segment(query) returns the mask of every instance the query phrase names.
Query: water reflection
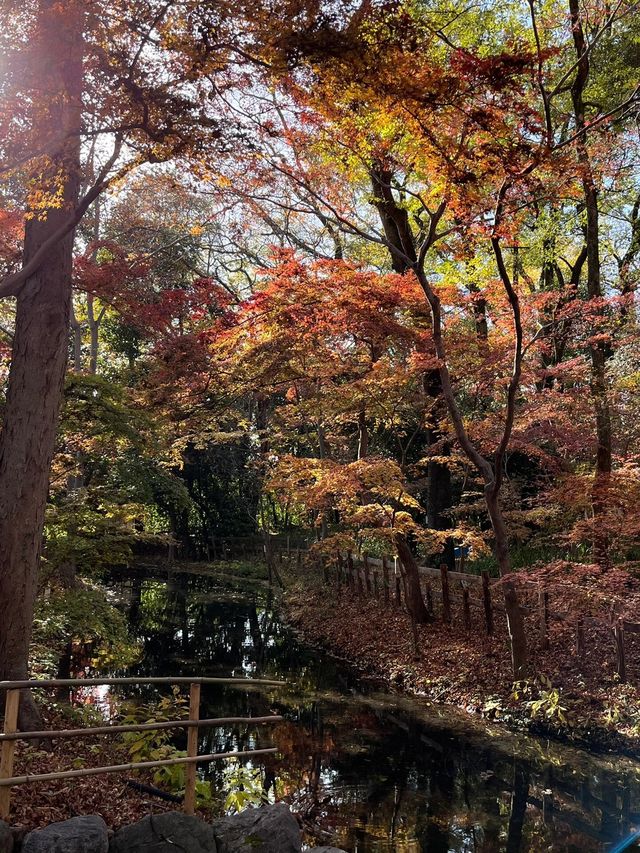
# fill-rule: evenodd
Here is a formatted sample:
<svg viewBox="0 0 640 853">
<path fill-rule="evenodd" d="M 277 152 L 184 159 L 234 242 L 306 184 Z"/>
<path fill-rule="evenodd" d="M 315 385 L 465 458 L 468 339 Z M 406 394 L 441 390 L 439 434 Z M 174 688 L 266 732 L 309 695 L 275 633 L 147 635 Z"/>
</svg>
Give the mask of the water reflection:
<svg viewBox="0 0 640 853">
<path fill-rule="evenodd" d="M 287 689 L 267 693 L 216 687 L 203 688 L 203 716 L 263 715 L 276 711 L 286 717 L 282 723 L 258 730 L 245 725 L 202 731 L 200 748 L 203 753 L 266 746 L 273 739 L 283 757 L 269 758 L 264 765 L 265 788 L 293 803 L 310 837 L 317 843 L 331 839 L 349 851 L 427 851 L 431 853 L 555 851 L 602 851 L 640 825 L 640 767 L 630 762 L 609 762 L 533 739 L 483 731 L 462 722 L 450 711 L 374 692 L 350 668 L 312 648 L 306 647 L 279 620 L 267 592 L 232 591 L 203 578 L 176 575 L 167 581 L 140 577 L 122 588 L 130 605 L 131 625 L 145 647 L 140 663 L 117 675 L 249 675 L 287 679 Z M 222 784 L 223 766 L 212 763 L 206 771 L 217 786 Z M 150 699 L 155 689 L 145 687 L 138 694 Z"/>
</svg>

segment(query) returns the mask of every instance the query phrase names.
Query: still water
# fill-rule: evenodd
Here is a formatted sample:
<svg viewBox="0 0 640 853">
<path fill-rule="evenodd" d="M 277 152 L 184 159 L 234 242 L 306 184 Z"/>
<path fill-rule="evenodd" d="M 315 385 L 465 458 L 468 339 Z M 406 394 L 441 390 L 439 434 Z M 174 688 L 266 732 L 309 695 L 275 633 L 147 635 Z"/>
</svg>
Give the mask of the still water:
<svg viewBox="0 0 640 853">
<path fill-rule="evenodd" d="M 232 589 L 201 577 L 175 575 L 169 581 L 145 578 L 119 589 L 129 604 L 132 629 L 144 647 L 141 662 L 118 675 L 248 675 L 286 680 L 288 686 L 264 692 L 215 687 L 203 688 L 202 717 L 281 714 L 285 721 L 257 730 L 237 725 L 201 732 L 200 750 L 207 753 L 276 745 L 280 754 L 261 763 L 272 793 L 291 802 L 308 831 L 308 843 L 334 843 L 352 853 L 399 851 L 435 853 L 549 851 L 607 851 L 640 825 L 640 766 L 624 759 L 604 759 L 528 737 L 518 737 L 465 720 L 450 710 L 385 693 L 330 656 L 301 642 L 280 619 L 267 590 L 256 584 Z M 220 762 L 207 769 L 214 784 L 222 784 Z"/>
</svg>

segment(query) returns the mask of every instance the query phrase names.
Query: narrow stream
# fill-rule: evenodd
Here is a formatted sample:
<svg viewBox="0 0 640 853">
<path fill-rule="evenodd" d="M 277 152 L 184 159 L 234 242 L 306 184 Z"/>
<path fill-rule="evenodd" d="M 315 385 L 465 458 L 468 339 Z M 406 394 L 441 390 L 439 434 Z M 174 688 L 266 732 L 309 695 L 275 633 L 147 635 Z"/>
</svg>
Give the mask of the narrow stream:
<svg viewBox="0 0 640 853">
<path fill-rule="evenodd" d="M 267 591 L 257 584 L 234 590 L 201 577 L 175 575 L 169 581 L 148 578 L 121 585 L 119 590 L 131 603 L 131 625 L 145 647 L 141 663 L 117 674 L 145 675 L 251 675 L 285 680 L 288 687 L 267 692 L 214 687 L 203 690 L 202 716 L 283 714 L 285 721 L 256 731 L 241 725 L 201 732 L 200 751 L 209 752 L 277 745 L 281 755 L 261 763 L 269 781 L 274 781 L 277 798 L 288 798 L 309 830 L 309 842 L 337 844 L 348 851 L 427 851 L 433 853 L 548 851 L 605 851 L 640 825 L 640 766 L 624 759 L 609 759 L 472 723 L 450 710 L 385 693 L 324 652 L 305 646 L 279 618 Z M 222 785 L 223 766 L 216 762 L 205 771 L 215 784 Z"/>
</svg>

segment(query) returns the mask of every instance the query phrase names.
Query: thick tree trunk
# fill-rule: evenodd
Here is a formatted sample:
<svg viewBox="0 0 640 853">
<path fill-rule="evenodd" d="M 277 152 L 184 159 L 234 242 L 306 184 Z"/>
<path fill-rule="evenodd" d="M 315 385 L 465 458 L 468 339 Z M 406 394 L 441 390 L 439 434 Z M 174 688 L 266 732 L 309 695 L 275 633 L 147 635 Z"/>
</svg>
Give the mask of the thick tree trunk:
<svg viewBox="0 0 640 853">
<path fill-rule="evenodd" d="M 22 679 L 27 677 L 29 648 L 50 467 L 53 455 L 69 345 L 73 233 L 60 240 L 36 273 L 27 280 L 18 295 L 15 332 L 4 419 L 0 441 L 0 596 L 4 611 L 0 620 L 0 679 Z M 79 182 L 79 132 L 82 74 L 81 5 L 43 0 L 40 4 L 38 38 L 43 71 L 42 103 L 37 105 L 36 126 L 42 130 L 42 139 L 65 127 L 68 132 L 64 150 L 52 159 L 48 173 L 48 187 L 55 181 L 62 181 L 63 207 L 47 210 L 45 220 L 34 217 L 27 222 L 24 247 L 24 263 L 28 262 L 47 238 L 69 218 L 76 200 Z"/>
<path fill-rule="evenodd" d="M 403 534 L 396 532 L 394 539 L 402 569 L 405 583 L 407 609 L 413 620 L 418 624 L 425 624 L 432 621 L 424 602 L 420 585 L 420 577 L 417 563 Z"/>
</svg>

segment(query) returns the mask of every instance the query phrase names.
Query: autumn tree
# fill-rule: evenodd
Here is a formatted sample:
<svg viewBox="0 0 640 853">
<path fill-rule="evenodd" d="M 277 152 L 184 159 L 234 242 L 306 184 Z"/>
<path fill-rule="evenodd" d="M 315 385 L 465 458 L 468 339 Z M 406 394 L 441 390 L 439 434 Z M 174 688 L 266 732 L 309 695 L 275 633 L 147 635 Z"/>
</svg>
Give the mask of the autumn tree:
<svg viewBox="0 0 640 853">
<path fill-rule="evenodd" d="M 135 168 L 181 156 L 202 157 L 221 149 L 234 129 L 221 127 L 219 91 L 242 80 L 240 69 L 245 60 L 241 6 L 207 6 L 187 0 L 165 3 L 132 4 L 41 0 L 24 6 L 5 5 L 2 15 L 3 51 L 7 58 L 1 82 L 2 174 L 16 186 L 14 207 L 23 211 L 26 222 L 22 266 L 0 281 L 0 296 L 16 298 L 16 322 L 0 446 L 0 537 L 4 543 L 0 560 L 0 599 L 15 602 L 0 627 L 0 678 L 25 678 L 27 670 L 28 645 L 48 480 L 67 358 L 72 278 L 72 254 L 75 228 L 106 187 Z"/>
<path fill-rule="evenodd" d="M 429 409 L 422 376 L 435 357 L 422 297 L 414 279 L 393 274 L 382 275 L 344 261 L 300 260 L 295 254 L 275 252 L 276 265 L 262 276 L 256 294 L 235 308 L 232 325 L 214 341 L 214 360 L 221 360 L 218 372 L 236 396 L 253 392 L 270 399 L 270 419 L 259 426 L 268 436 L 268 489 L 275 491 L 281 502 L 304 506 L 312 513 L 325 550 L 345 546 L 345 535 L 382 541 L 399 554 L 410 612 L 418 623 L 427 621 L 417 565 L 408 542 L 419 541 L 425 554 L 437 553 L 448 534 L 424 527 L 424 510 L 417 498 L 424 489 L 424 472 L 430 461 L 423 459 Z M 470 542 L 470 534 L 459 526 L 452 532 L 460 542 Z"/>
<path fill-rule="evenodd" d="M 441 392 L 457 443 L 483 478 L 487 511 L 492 523 L 496 557 L 502 574 L 516 677 L 526 669 L 526 642 L 509 553 L 509 535 L 500 498 L 506 458 L 521 397 L 524 357 L 543 330 L 532 329 L 527 339 L 519 247 L 528 217 L 544 197 L 569 197 L 589 179 L 585 140 L 612 117 L 628 115 L 638 95 L 631 87 L 619 103 L 601 109 L 589 127 L 576 117 L 589 58 L 614 23 L 624 20 L 635 8 L 632 3 L 598 9 L 591 41 L 580 42 L 581 12 L 565 17 L 567 26 L 559 38 L 552 28 L 542 38 L 533 3 L 528 25 L 517 18 L 505 23 L 492 10 L 448 12 L 435 5 L 419 9 L 401 5 L 391 10 L 362 7 L 350 18 L 315 17 L 316 27 L 285 31 L 275 52 L 287 66 L 284 86 L 300 106 L 301 126 L 313 127 L 308 143 L 351 171 L 354 180 L 374 182 L 372 202 L 381 213 L 382 232 L 370 232 L 357 211 L 347 210 L 330 196 L 323 198 L 328 215 L 346 231 L 386 246 L 419 283 L 430 308 Z M 512 318 L 512 367 L 504 378 L 503 426 L 490 453 L 480 446 L 465 418 L 451 364 L 447 309 L 442 287 L 447 277 L 439 258 L 446 254 L 455 265 L 468 256 L 465 248 L 483 238 L 493 257 L 494 271 Z M 594 341 L 594 392 L 600 446 L 606 446 L 605 399 L 597 389 L 604 343 Z M 477 286 L 472 313 L 480 339 L 489 330 L 484 294 Z M 287 167 L 292 181 L 311 186 L 298 161 Z M 477 46 L 477 26 L 487 27 L 489 46 L 485 50 Z M 578 246 L 575 274 L 578 279 L 584 260 Z M 507 260 L 505 246 L 514 247 L 514 267 Z M 567 96 L 573 84 L 573 109 L 567 110 Z M 591 277 L 597 265 L 592 241 L 591 249 Z M 329 31 L 335 43 L 327 48 Z"/>
</svg>

